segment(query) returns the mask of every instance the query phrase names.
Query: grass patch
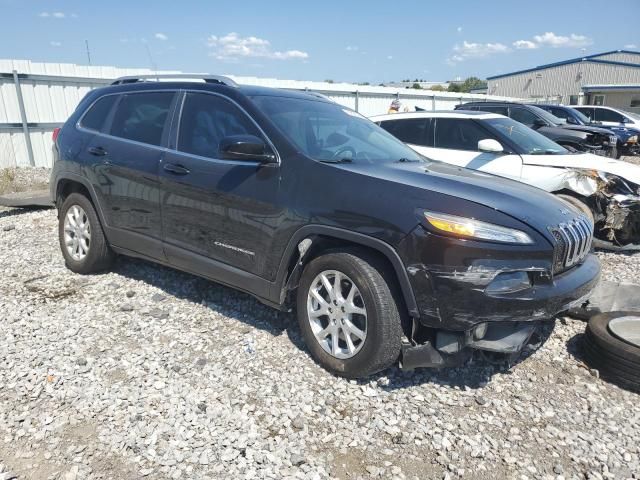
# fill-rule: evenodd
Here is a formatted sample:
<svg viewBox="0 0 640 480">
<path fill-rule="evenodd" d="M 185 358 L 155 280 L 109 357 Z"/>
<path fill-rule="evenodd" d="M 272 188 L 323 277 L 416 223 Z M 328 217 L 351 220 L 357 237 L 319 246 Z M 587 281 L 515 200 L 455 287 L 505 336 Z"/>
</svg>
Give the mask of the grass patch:
<svg viewBox="0 0 640 480">
<path fill-rule="evenodd" d="M 13 192 L 15 187 L 16 173 L 16 168 L 6 168 L 4 169 L 0 169 L 0 195 L 3 194 Z"/>
</svg>

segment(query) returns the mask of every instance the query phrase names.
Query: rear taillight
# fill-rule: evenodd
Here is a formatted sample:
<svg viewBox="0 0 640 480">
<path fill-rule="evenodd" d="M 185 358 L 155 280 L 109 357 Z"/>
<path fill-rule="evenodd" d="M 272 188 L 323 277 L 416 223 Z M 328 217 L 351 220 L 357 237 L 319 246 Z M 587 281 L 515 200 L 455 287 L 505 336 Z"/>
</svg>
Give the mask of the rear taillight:
<svg viewBox="0 0 640 480">
<path fill-rule="evenodd" d="M 54 143 L 56 142 L 60 132 L 60 127 L 55 127 L 52 133 L 52 140 Z"/>
</svg>

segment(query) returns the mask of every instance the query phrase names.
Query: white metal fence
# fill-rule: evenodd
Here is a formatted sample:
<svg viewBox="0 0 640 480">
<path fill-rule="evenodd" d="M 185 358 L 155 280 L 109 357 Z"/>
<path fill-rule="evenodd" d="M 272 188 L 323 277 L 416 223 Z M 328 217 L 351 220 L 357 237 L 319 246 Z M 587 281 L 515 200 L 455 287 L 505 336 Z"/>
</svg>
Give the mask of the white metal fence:
<svg viewBox="0 0 640 480">
<path fill-rule="evenodd" d="M 69 64 L 36 63 L 28 61 L 0 60 L 0 167 L 29 166 L 50 167 L 52 162 L 51 149 L 51 135 L 54 128 L 61 125 L 74 110 L 84 95 L 92 89 L 109 84 L 111 80 L 120 76 L 149 74 L 156 73 L 146 69 L 123 69 L 114 67 L 84 66 Z M 392 100 L 399 99 L 403 106 L 411 110 L 418 107 L 428 110 L 448 110 L 463 102 L 478 100 L 516 100 L 509 98 L 476 94 L 465 94 L 338 83 L 296 81 L 251 77 L 240 77 L 229 75 L 239 84 L 314 91 L 325 95 L 340 104 L 356 110 L 366 116 L 381 114 L 386 112 Z"/>
</svg>

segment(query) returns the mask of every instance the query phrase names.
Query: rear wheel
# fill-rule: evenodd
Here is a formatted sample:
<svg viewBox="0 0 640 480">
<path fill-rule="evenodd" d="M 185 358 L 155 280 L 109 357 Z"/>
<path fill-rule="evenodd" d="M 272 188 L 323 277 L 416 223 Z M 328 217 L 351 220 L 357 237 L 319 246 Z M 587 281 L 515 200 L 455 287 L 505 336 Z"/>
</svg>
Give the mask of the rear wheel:
<svg viewBox="0 0 640 480">
<path fill-rule="evenodd" d="M 402 333 L 399 309 L 391 287 L 383 276 L 387 266 L 377 258 L 363 251 L 354 250 L 326 254 L 311 261 L 304 270 L 297 293 L 297 314 L 302 334 L 313 358 L 322 366 L 333 373 L 350 378 L 363 377 L 387 368 L 397 360 L 400 353 Z"/>
<path fill-rule="evenodd" d="M 591 222 L 593 225 L 594 221 L 594 217 L 593 213 L 589 207 L 585 203 L 578 199 L 570 195 L 564 194 L 557 194 L 557 196 L 573 206 L 583 213 Z"/>
<path fill-rule="evenodd" d="M 80 193 L 72 193 L 64 200 L 59 213 L 59 241 L 62 253 L 67 267 L 74 272 L 84 274 L 91 273 L 109 268 L 115 256 L 108 244 L 96 212 L 90 200 Z"/>
</svg>

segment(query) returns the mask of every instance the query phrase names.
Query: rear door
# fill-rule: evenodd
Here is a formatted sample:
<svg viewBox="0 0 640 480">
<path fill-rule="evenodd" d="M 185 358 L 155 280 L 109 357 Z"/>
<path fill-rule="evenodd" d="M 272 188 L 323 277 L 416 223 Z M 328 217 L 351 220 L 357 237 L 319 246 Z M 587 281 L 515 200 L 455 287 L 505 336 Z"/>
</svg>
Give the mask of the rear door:
<svg viewBox="0 0 640 480">
<path fill-rule="evenodd" d="M 478 144 L 479 140 L 491 139 L 499 141 L 492 133 L 478 122 L 472 119 L 448 118 L 435 118 L 434 146 L 418 150 L 428 157 L 437 160 L 468 168 L 482 171 L 520 180 L 522 165 L 521 157 L 516 154 L 504 153 L 490 153 L 478 151 Z"/>
<path fill-rule="evenodd" d="M 134 92 L 121 95 L 104 134 L 97 136 L 87 151 L 98 160 L 95 168 L 98 175 L 98 190 L 111 244 L 156 258 L 163 258 L 161 227 L 158 168 L 165 151 L 165 144 L 168 133 L 169 120 L 176 92 L 175 91 Z"/>
<path fill-rule="evenodd" d="M 252 281 L 236 272 L 243 271 L 262 277 L 268 277 L 273 273 L 268 265 L 276 232 L 283 212 L 277 202 L 280 180 L 280 168 L 277 164 L 263 165 L 257 161 L 243 161 L 223 159 L 218 152 L 221 139 L 233 135 L 254 135 L 270 143 L 262 131 L 238 105 L 222 95 L 211 93 L 186 92 L 181 103 L 177 137 L 170 140 L 170 149 L 163 160 L 160 174 L 162 181 L 162 195 L 163 235 L 167 257 L 172 265 L 234 285 L 238 278 L 245 282 Z M 233 271 L 227 282 L 221 275 L 226 275 Z"/>
</svg>

